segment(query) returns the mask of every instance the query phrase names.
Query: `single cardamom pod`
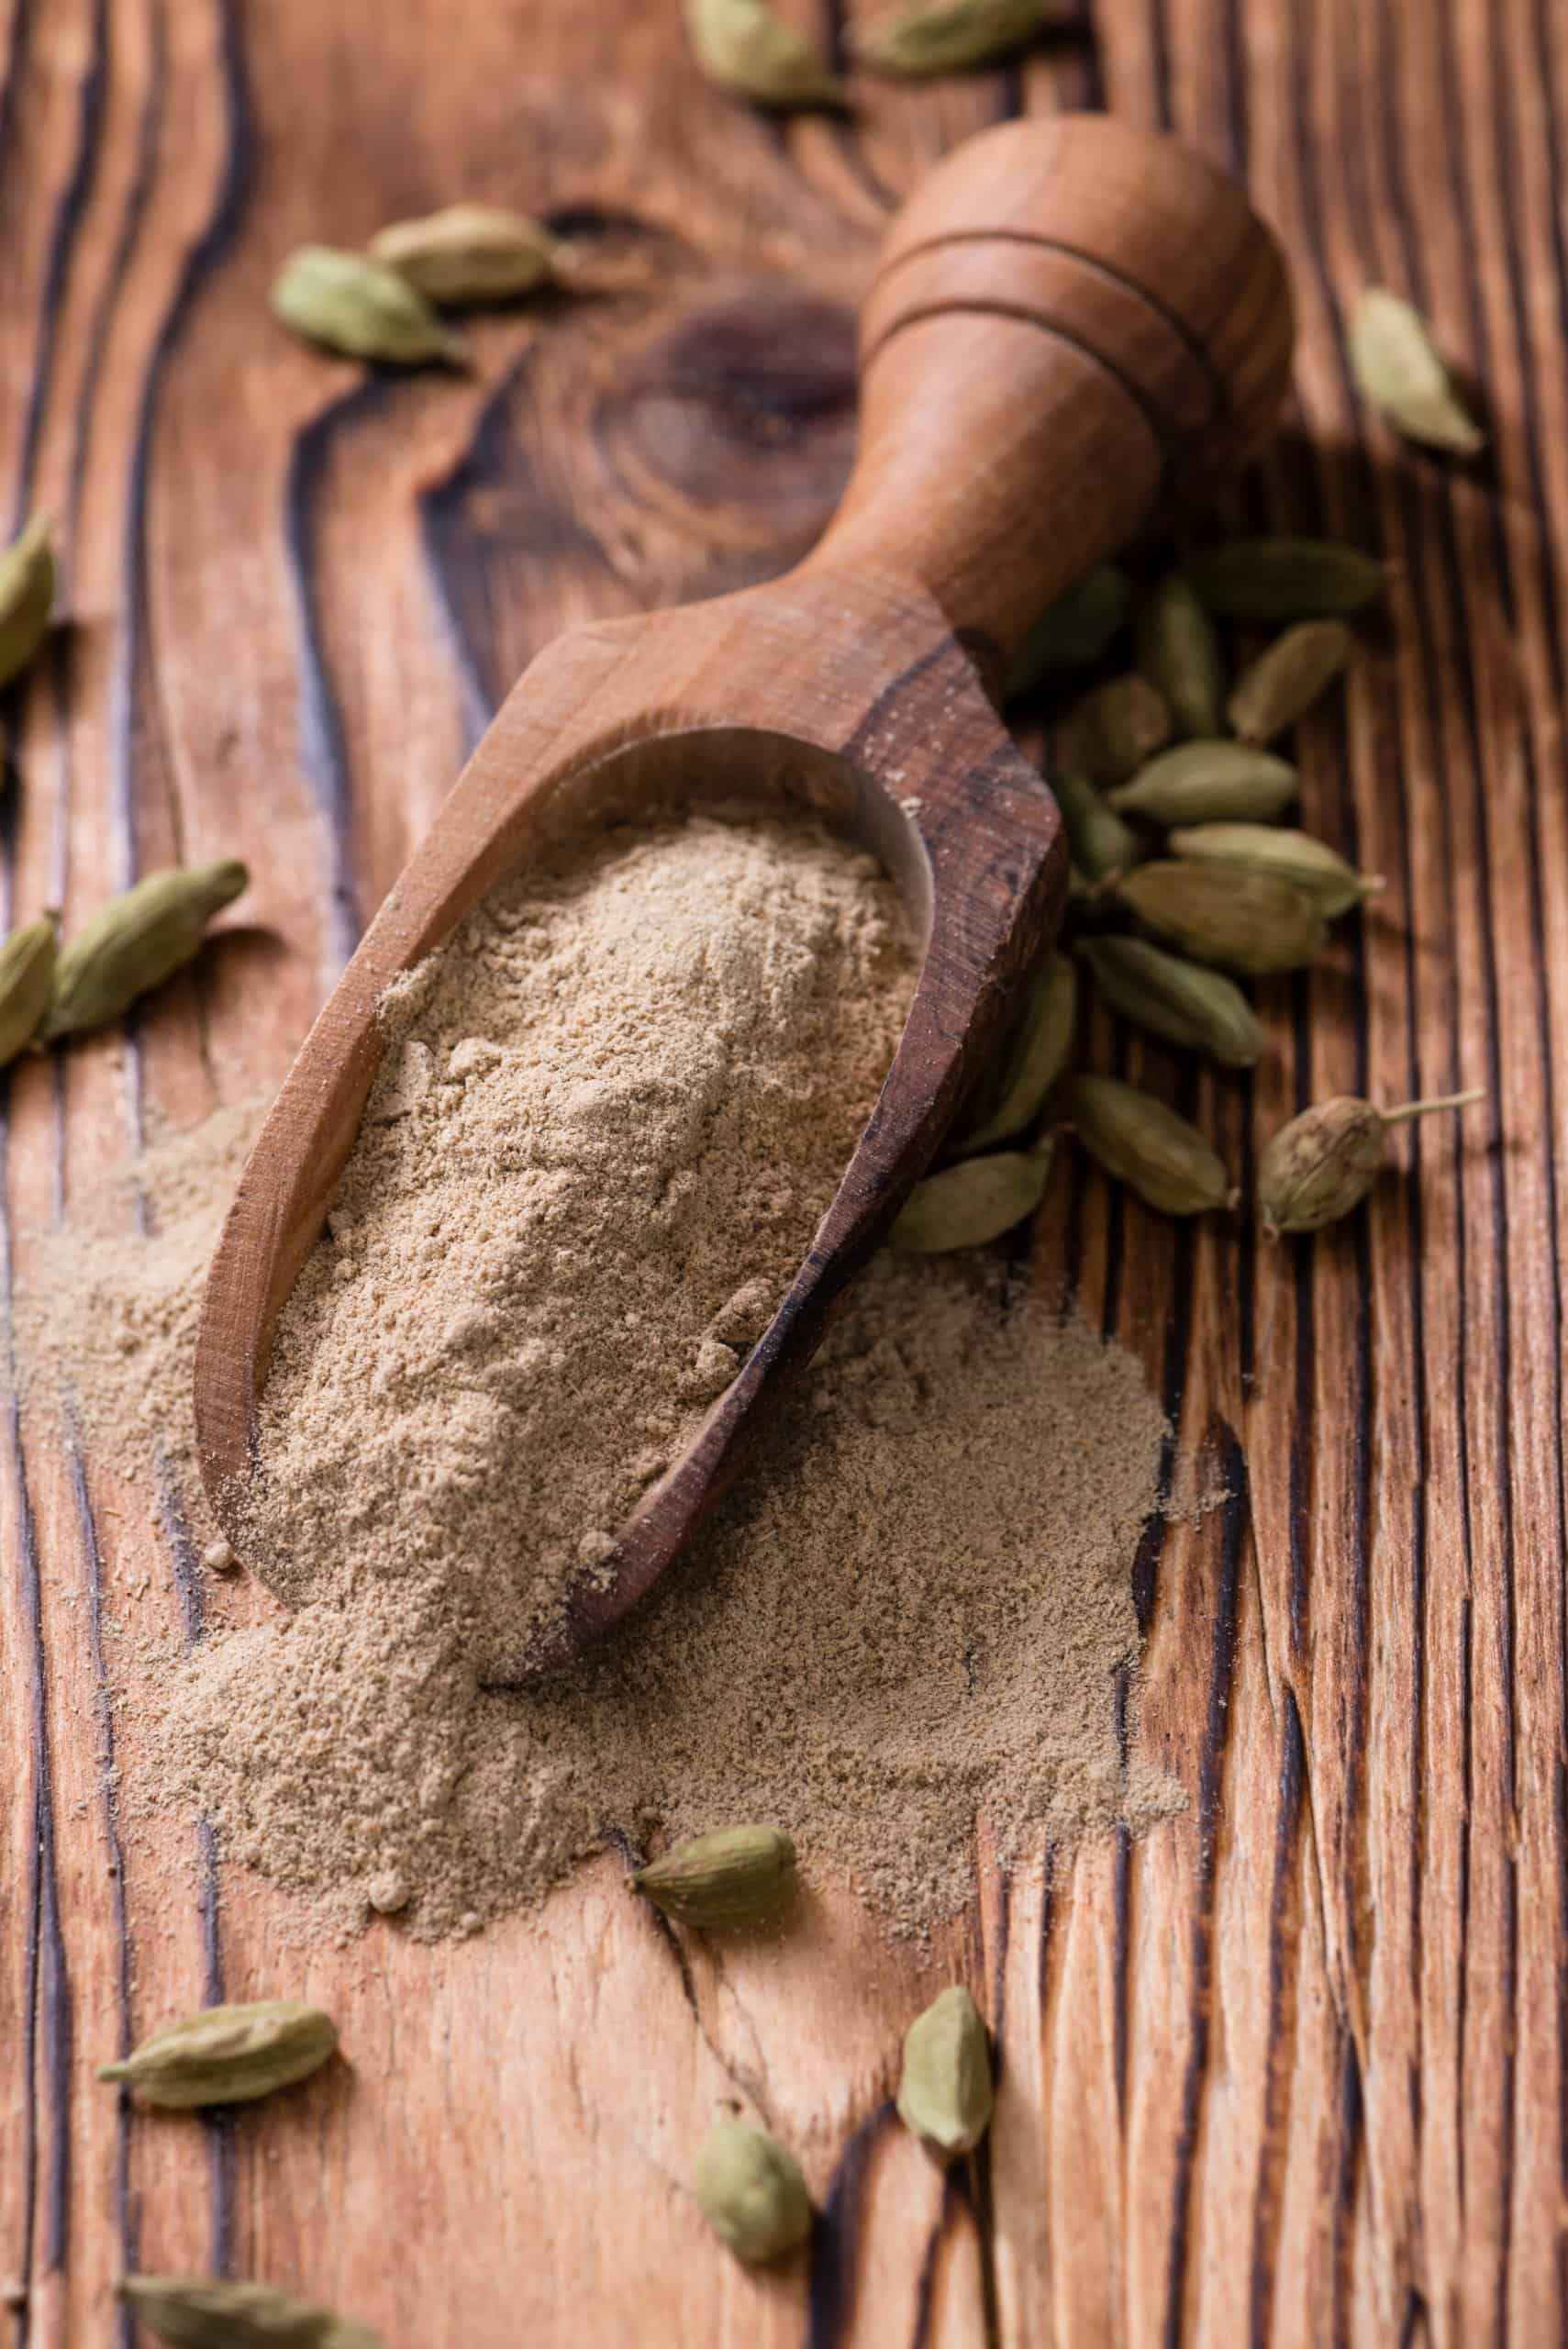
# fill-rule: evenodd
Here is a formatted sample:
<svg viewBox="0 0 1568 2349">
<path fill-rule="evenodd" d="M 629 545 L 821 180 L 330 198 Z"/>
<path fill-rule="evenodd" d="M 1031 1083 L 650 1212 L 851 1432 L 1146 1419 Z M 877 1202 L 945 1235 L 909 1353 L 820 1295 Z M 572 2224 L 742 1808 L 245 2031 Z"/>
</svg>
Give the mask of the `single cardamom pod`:
<svg viewBox="0 0 1568 2349">
<path fill-rule="evenodd" d="M 1224 714 L 1225 664 L 1219 639 L 1208 612 L 1184 575 L 1173 572 L 1160 583 L 1140 616 L 1138 631 L 1140 670 L 1162 694 L 1182 736 L 1210 739 L 1221 733 Z"/>
<path fill-rule="evenodd" d="M 1300 830 L 1248 823 L 1212 823 L 1172 831 L 1165 845 L 1175 857 L 1271 874 L 1290 882 L 1312 897 L 1326 918 L 1333 919 L 1385 887 L 1383 876 L 1362 874 L 1325 843 Z"/>
<path fill-rule="evenodd" d="M 1340 620 L 1326 619 L 1299 622 L 1282 634 L 1241 674 L 1229 698 L 1227 710 L 1233 731 L 1246 744 L 1262 745 L 1296 724 L 1348 664 L 1354 642 L 1350 630 Z"/>
<path fill-rule="evenodd" d="M 0 947 L 0 1068 L 8 1064 L 33 1039 L 42 1022 L 50 996 L 57 956 L 60 915 L 51 908 L 39 918 L 13 931 Z"/>
<path fill-rule="evenodd" d="M 945 2161 L 973 2150 L 984 2135 L 993 2113 L 994 2091 L 988 2039 L 983 2019 L 967 1987 L 954 1985 L 941 1992 L 912 2023 L 905 2037 L 896 2109 L 904 2124 Z"/>
<path fill-rule="evenodd" d="M 1058 763 L 1096 783 L 1118 784 L 1134 774 L 1171 739 L 1171 716 L 1162 695 L 1142 676 L 1131 672 L 1109 680 L 1083 697 L 1068 714 L 1058 735 Z"/>
<path fill-rule="evenodd" d="M 1225 820 L 1265 821 L 1282 812 L 1298 794 L 1297 772 L 1290 763 L 1242 742 L 1205 740 L 1182 743 L 1147 763 L 1132 779 L 1107 796 L 1112 808 L 1164 827 L 1189 826 Z"/>
<path fill-rule="evenodd" d="M 1384 567 L 1365 551 L 1340 543 L 1296 537 L 1279 537 L 1234 541 L 1195 555 L 1184 567 L 1187 578 L 1207 608 L 1222 617 L 1251 622 L 1284 624 L 1300 618 L 1349 616 L 1373 600 L 1383 587 Z"/>
<path fill-rule="evenodd" d="M 1485 438 L 1462 404 L 1426 321 L 1414 306 L 1385 288 L 1372 288 L 1364 294 L 1351 321 L 1348 341 L 1350 363 L 1361 389 L 1402 435 L 1415 441 L 1463 455 L 1476 453 Z"/>
<path fill-rule="evenodd" d="M 845 106 L 844 85 L 830 72 L 811 43 L 763 0 L 685 0 L 685 24 L 696 61 L 709 78 L 766 107 L 783 109 Z"/>
<path fill-rule="evenodd" d="M 104 1026 L 119 1018 L 138 997 L 161 983 L 196 954 L 211 918 L 242 893 L 249 882 L 248 868 L 239 860 L 227 859 L 198 867 L 171 867 L 152 874 L 98 909 L 69 945 L 56 966 L 50 1004 L 40 1033 L 43 1041 Z"/>
<path fill-rule="evenodd" d="M 1191 958 L 1249 976 L 1262 976 L 1306 966 L 1322 946 L 1327 926 L 1319 906 L 1308 893 L 1275 874 L 1205 863 L 1170 861 L 1146 864 L 1123 876 L 1116 885 L 1116 896 L 1147 928 Z"/>
<path fill-rule="evenodd" d="M 368 2328 L 266 2285 L 191 2276 L 139 2275 L 120 2277 L 115 2296 L 132 2310 L 138 2321 L 174 2349 L 383 2349 L 379 2337 Z"/>
<path fill-rule="evenodd" d="M 891 1229 L 888 1241 L 895 1249 L 908 1252 L 939 1253 L 988 1244 L 1032 1214 L 1042 1197 L 1050 1174 L 1051 1151 L 1049 1138 L 1029 1152 L 1012 1152 L 964 1159 L 922 1180 L 916 1186 Z"/>
<path fill-rule="evenodd" d="M 1218 972 L 1181 959 L 1139 939 L 1108 936 L 1081 941 L 1076 950 L 1090 968 L 1097 991 L 1115 1012 L 1145 1030 L 1184 1048 L 1200 1051 L 1223 1066 L 1243 1068 L 1256 1064 L 1267 1041 L 1260 1020 L 1235 983 Z"/>
<path fill-rule="evenodd" d="M 1079 1074 L 1070 1081 L 1064 1112 L 1080 1143 L 1107 1173 L 1158 1211 L 1180 1217 L 1235 1207 L 1239 1194 L 1218 1156 L 1198 1130 L 1155 1097 L 1115 1078 Z"/>
<path fill-rule="evenodd" d="M 562 247 L 538 221 L 504 207 L 460 202 L 427 216 L 388 225 L 372 239 L 368 250 L 372 258 L 393 269 L 431 304 L 458 306 L 512 300 L 560 281 Z"/>
<path fill-rule="evenodd" d="M 797 2247 L 810 2232 L 811 2210 L 804 2178 L 795 2157 L 767 2132 L 745 2123 L 733 2113 L 722 2111 L 716 2116 L 693 2166 L 693 2196 L 709 2225 L 739 2259 L 749 2265 L 768 2264 Z"/>
<path fill-rule="evenodd" d="M 216 2006 L 163 2026 L 123 2060 L 98 2067 L 100 2081 L 128 2084 L 150 2105 L 171 2110 L 253 2100 L 301 2080 L 317 2071 L 337 2049 L 339 2034 L 329 2017 L 319 2009 L 296 2000 L 273 1999 L 251 2003 Z"/>
<path fill-rule="evenodd" d="M 1272 1138 L 1260 1156 L 1257 1189 L 1266 1231 L 1271 1235 L 1312 1231 L 1348 1214 L 1366 1197 L 1385 1162 L 1387 1134 L 1393 1126 L 1438 1110 L 1461 1108 L 1485 1098 L 1483 1089 L 1473 1090 L 1383 1110 L 1358 1097 L 1337 1097 L 1309 1107 Z"/>
<path fill-rule="evenodd" d="M 1021 1015 L 1016 1021 L 1001 1063 L 998 1083 L 984 1098 L 982 1122 L 958 1137 L 951 1154 L 967 1156 L 1011 1140 L 1033 1123 L 1070 1058 L 1076 1017 L 1077 982 L 1073 965 L 1062 954 L 1052 954 L 1031 984 Z"/>
<path fill-rule="evenodd" d="M 1102 657 L 1126 619 L 1131 598 L 1131 584 L 1126 573 L 1114 564 L 1098 565 L 1057 598 L 1034 625 L 1015 655 L 1006 684 L 1005 700 L 1016 700 L 1048 675 L 1095 663 Z"/>
<path fill-rule="evenodd" d="M 743 1824 L 689 1838 L 631 1876 L 631 1887 L 668 1915 L 683 1922 L 703 1928 L 741 1927 L 764 1921 L 784 1908 L 794 1888 L 795 1854 L 792 1839 L 781 1830 L 768 1825 Z"/>
<path fill-rule="evenodd" d="M 438 361 L 459 366 L 467 363 L 462 340 L 444 325 L 423 295 L 397 270 L 361 253 L 309 244 L 292 252 L 273 284 L 271 298 L 274 315 L 293 331 L 341 355 L 384 363 L 411 365 Z"/>
<path fill-rule="evenodd" d="M 1074 866 L 1091 884 L 1106 881 L 1139 862 L 1140 849 L 1137 836 L 1087 778 L 1069 769 L 1051 775 L 1051 787 L 1062 815 Z"/>
<path fill-rule="evenodd" d="M 0 556 L 0 688 L 7 685 L 29 664 L 39 649 L 47 633 L 55 588 L 55 566 L 50 518 L 36 514 Z"/>
<path fill-rule="evenodd" d="M 878 16 L 855 36 L 855 53 L 861 61 L 876 72 L 911 77 L 978 68 L 1007 55 L 1037 37 L 1047 22 L 1046 0 L 914 0 L 914 5 Z"/>
</svg>

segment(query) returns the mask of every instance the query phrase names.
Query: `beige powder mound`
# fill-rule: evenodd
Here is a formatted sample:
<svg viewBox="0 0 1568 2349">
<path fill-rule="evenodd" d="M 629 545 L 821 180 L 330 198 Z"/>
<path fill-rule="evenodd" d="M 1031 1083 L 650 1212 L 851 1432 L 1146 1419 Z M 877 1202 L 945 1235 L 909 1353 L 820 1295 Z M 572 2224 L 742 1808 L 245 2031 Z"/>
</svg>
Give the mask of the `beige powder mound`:
<svg viewBox="0 0 1568 2349">
<path fill-rule="evenodd" d="M 708 818 L 609 834 L 493 893 L 441 950 L 387 996 L 388 1052 L 323 1238 L 281 1317 L 262 1409 L 258 1558 L 273 1586 L 295 1602 L 360 1584 L 434 1576 L 467 1607 L 470 1651 L 488 1674 L 506 1673 L 573 1573 L 604 1559 L 632 1505 L 675 1455 L 767 1321 L 829 1200 L 889 1066 L 914 988 L 914 952 L 897 899 L 872 860 L 807 824 Z"/>
<path fill-rule="evenodd" d="M 650 1607 L 570 1680 L 536 1693 L 480 1690 L 462 1591 L 414 1573 L 349 1602 L 305 1606 L 288 1623 L 213 1639 L 184 1674 L 160 1733 L 167 1784 L 209 1811 L 228 1854 L 324 1902 L 331 1924 L 352 1928 L 376 1908 L 397 1909 L 419 1937 L 441 1935 L 539 1899 L 580 1855 L 614 1838 L 635 1847 L 749 1815 L 782 1822 L 796 1838 L 806 1871 L 850 1876 L 897 1928 L 919 1930 L 961 1906 L 970 1891 L 973 1820 L 984 1813 L 1007 1854 L 1043 1832 L 1070 1841 L 1124 1819 L 1140 1827 L 1173 1807 L 1171 1786 L 1118 1749 L 1114 1680 L 1137 1652 L 1129 1570 L 1141 1527 L 1154 1508 L 1162 1419 L 1131 1358 L 1035 1300 L 1008 1300 L 993 1272 L 884 1260 L 867 1275 L 749 1478 Z"/>
</svg>

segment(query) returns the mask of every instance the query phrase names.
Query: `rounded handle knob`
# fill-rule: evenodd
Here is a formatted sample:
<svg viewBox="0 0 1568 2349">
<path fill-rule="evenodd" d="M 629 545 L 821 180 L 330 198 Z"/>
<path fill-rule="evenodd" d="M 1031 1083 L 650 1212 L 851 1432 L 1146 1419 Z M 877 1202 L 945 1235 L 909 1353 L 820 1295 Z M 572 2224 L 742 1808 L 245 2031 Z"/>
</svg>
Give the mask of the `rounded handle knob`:
<svg viewBox="0 0 1568 2349">
<path fill-rule="evenodd" d="M 1134 534 L 1161 496 L 1209 482 L 1245 457 L 1271 422 L 1288 380 L 1294 326 L 1286 275 L 1278 246 L 1236 184 L 1176 141 L 1086 115 L 1006 123 L 962 145 L 923 184 L 892 222 L 862 314 L 862 428 L 856 467 L 840 513 L 808 564 L 873 569 L 919 582 L 938 599 L 955 631 L 984 639 L 1006 656 L 1055 593 Z"/>
</svg>

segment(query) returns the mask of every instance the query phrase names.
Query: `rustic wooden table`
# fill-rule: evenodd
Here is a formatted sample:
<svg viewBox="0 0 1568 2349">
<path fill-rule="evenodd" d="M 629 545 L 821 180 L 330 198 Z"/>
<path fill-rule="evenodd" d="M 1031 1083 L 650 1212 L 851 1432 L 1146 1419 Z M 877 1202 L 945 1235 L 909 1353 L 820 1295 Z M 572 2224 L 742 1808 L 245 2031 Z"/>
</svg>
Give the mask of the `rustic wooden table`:
<svg viewBox="0 0 1568 2349">
<path fill-rule="evenodd" d="M 338 965 L 514 674 L 566 621 L 707 593 L 781 567 L 821 528 L 851 453 L 852 307 L 886 209 L 932 157 L 999 113 L 1100 105 L 1178 129 L 1246 177 L 1296 265 L 1301 419 L 1238 508 L 1253 521 L 1351 535 L 1395 562 L 1388 629 L 1338 712 L 1306 735 L 1309 820 L 1391 883 L 1363 934 L 1273 1003 L 1278 1048 L 1251 1084 L 1191 1076 L 1151 1048 L 1126 1063 L 1203 1115 L 1235 1162 L 1311 1091 L 1491 1089 L 1490 1110 L 1411 1137 L 1418 1179 L 1315 1248 L 1274 1250 L 1223 1224 L 1181 1232 L 1075 1176 L 1058 1188 L 1040 1253 L 1146 1361 L 1188 1442 L 1218 1455 L 1233 1497 L 1138 1562 L 1149 1640 L 1145 1735 L 1191 1794 L 1173 1824 L 999 1876 L 978 1843 L 973 1915 L 925 1959 L 884 1947 L 845 1903 L 782 1958 L 674 1948 L 598 1865 L 530 1923 L 430 1951 L 382 1928 L 350 1951 L 297 1956 L 286 1911 L 173 1822 L 132 1838 L 113 1774 L 135 1738 L 108 1698 L 102 1622 L 199 1629 L 199 1575 L 106 1457 L 77 1458 L 13 1405 L 0 1431 L 0 1676 L 7 1736 L 0 1870 L 0 2268 L 26 2280 L 6 2337 L 22 2349 L 130 2341 L 106 2288 L 123 2266 L 260 2273 L 364 2316 L 395 2349 L 646 2343 L 1558 2342 L 1568 2323 L 1568 1732 L 1563 1605 L 1562 1212 L 1552 1146 L 1568 1077 L 1568 813 L 1562 785 L 1568 18 L 1548 0 L 1116 0 L 1008 74 L 865 95 L 855 122 L 770 126 L 697 82 L 668 5 L 536 0 L 6 0 L 0 7 L 0 431 L 9 513 L 51 507 L 67 553 L 69 628 L 11 707 L 16 777 L 3 813 L 8 902 L 83 908 L 150 865 L 239 851 L 253 863 L 255 935 L 216 949 L 131 1030 L 11 1077 L 3 1131 L 8 1267 L 144 1130 L 275 1084 Z M 340 240 L 462 194 L 540 206 L 627 260 L 640 293 L 480 324 L 473 378 L 373 379 L 300 350 L 267 318 L 268 279 L 295 240 Z M 128 2118 L 91 2065 L 170 2009 L 278 1988 L 282 1976 L 339 2014 L 352 2063 L 275 2106 L 212 2124 Z M 1466 472 L 1400 451 L 1351 395 L 1345 311 L 1369 279 L 1412 293 L 1482 384 L 1493 451 Z M 754 2281 L 715 2251 L 679 2186 L 715 2098 L 736 2087 L 803 2149 L 822 2214 L 808 2266 Z M 1005 2083 L 984 2157 L 941 2181 L 893 2121 L 890 2065 L 907 2015 L 961 1967 L 995 2021 Z M 139 1597 L 123 1561 L 154 1537 L 169 1571 Z"/>
</svg>

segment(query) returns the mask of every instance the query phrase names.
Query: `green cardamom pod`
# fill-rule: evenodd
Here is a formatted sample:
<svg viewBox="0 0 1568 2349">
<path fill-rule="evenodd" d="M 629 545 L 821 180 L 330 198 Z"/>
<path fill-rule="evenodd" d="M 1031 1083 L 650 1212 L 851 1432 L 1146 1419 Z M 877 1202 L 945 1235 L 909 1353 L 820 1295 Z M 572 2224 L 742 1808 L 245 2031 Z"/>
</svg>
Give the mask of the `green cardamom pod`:
<svg viewBox="0 0 1568 2349">
<path fill-rule="evenodd" d="M 1194 556 L 1184 567 L 1187 578 L 1207 608 L 1222 617 L 1251 622 L 1282 624 L 1307 618 L 1349 616 L 1373 599 L 1383 587 L 1384 566 L 1362 551 L 1340 543 L 1296 537 L 1276 537 L 1230 542 Z"/>
<path fill-rule="evenodd" d="M 273 1999 L 251 2003 L 216 2006 L 163 2026 L 123 2060 L 98 2067 L 100 2081 L 128 2084 L 150 2105 L 174 2110 L 253 2100 L 307 2077 L 329 2058 L 338 2046 L 338 2029 L 323 2010 L 297 2000 Z"/>
<path fill-rule="evenodd" d="M 1325 918 L 1332 920 L 1385 887 L 1383 876 L 1362 874 L 1329 846 L 1301 830 L 1248 823 L 1213 823 L 1172 831 L 1165 845 L 1179 859 L 1211 863 L 1252 872 L 1271 873 L 1295 885 L 1315 900 Z"/>
<path fill-rule="evenodd" d="M 249 870 L 239 860 L 227 859 L 198 867 L 170 867 L 152 874 L 98 909 L 67 947 L 56 968 L 50 1004 L 40 1033 L 43 1041 L 104 1026 L 117 1019 L 143 994 L 161 984 L 196 954 L 210 919 L 248 887 Z"/>
<path fill-rule="evenodd" d="M 1108 795 L 1110 807 L 1166 828 L 1228 820 L 1265 821 L 1284 811 L 1299 791 L 1297 772 L 1290 763 L 1242 742 L 1205 740 L 1184 742 L 1148 762 L 1131 780 Z"/>
<path fill-rule="evenodd" d="M 1049 675 L 1095 663 L 1102 657 L 1126 619 L 1131 598 L 1131 584 L 1124 571 L 1108 562 L 1095 567 L 1056 599 L 1034 624 L 1014 657 L 1006 681 L 1004 698 L 1011 702 Z"/>
<path fill-rule="evenodd" d="M 1370 1191 L 1385 1162 L 1387 1133 L 1393 1126 L 1440 1109 L 1457 1109 L 1485 1098 L 1484 1090 L 1476 1089 L 1448 1097 L 1412 1102 L 1385 1111 L 1357 1097 L 1336 1097 L 1307 1108 L 1270 1140 L 1260 1157 L 1257 1191 L 1265 1228 L 1271 1236 L 1312 1231 L 1350 1213 Z"/>
<path fill-rule="evenodd" d="M 1038 36 L 1047 22 L 1046 0 L 914 0 L 914 5 L 874 17 L 854 39 L 857 59 L 877 72 L 911 77 L 981 67 L 1007 55 Z"/>
<path fill-rule="evenodd" d="M 1347 665 L 1353 647 L 1351 633 L 1340 620 L 1325 619 L 1298 622 L 1275 640 L 1240 675 L 1229 700 L 1228 713 L 1233 731 L 1246 744 L 1262 745 L 1296 724 Z"/>
<path fill-rule="evenodd" d="M 1204 1052 L 1224 1067 L 1252 1067 L 1261 1057 L 1266 1041 L 1263 1028 L 1237 985 L 1220 973 L 1184 960 L 1139 939 L 1108 936 L 1081 941 L 1076 950 L 1088 965 L 1097 990 L 1112 1010 L 1141 1029 L 1176 1045 Z"/>
<path fill-rule="evenodd" d="M 0 946 L 0 1068 L 10 1063 L 34 1039 L 42 1022 L 51 996 L 57 955 L 60 915 L 51 909 L 39 919 L 12 932 Z"/>
<path fill-rule="evenodd" d="M 830 72 L 811 43 L 763 0 L 685 0 L 685 24 L 697 62 L 709 78 L 766 107 L 783 109 L 811 107 L 842 108 L 847 102 L 843 84 Z"/>
<path fill-rule="evenodd" d="M 0 557 L 0 688 L 7 685 L 32 662 L 47 633 L 55 589 L 55 570 L 50 521 L 47 516 L 35 515 Z"/>
<path fill-rule="evenodd" d="M 693 2166 L 692 2195 L 710 2226 L 739 2259 L 749 2265 L 768 2264 L 797 2247 L 811 2232 L 811 2210 L 804 2178 L 795 2157 L 768 2132 L 740 2121 L 735 2114 L 722 2111 L 716 2116 Z"/>
<path fill-rule="evenodd" d="M 1035 1212 L 1049 1180 L 1051 1152 L 1049 1138 L 1030 1152 L 1000 1152 L 961 1160 L 917 1183 L 890 1230 L 889 1244 L 905 1252 L 938 1253 L 986 1245 Z"/>
<path fill-rule="evenodd" d="M 467 363 L 462 340 L 444 325 L 423 295 L 397 270 L 361 253 L 309 244 L 292 253 L 272 285 L 271 300 L 275 316 L 295 332 L 341 355 L 384 363 L 411 365 L 438 361 L 459 366 Z"/>
<path fill-rule="evenodd" d="M 430 215 L 388 225 L 372 239 L 368 250 L 373 259 L 393 269 L 431 304 L 458 306 L 511 300 L 558 282 L 562 264 L 561 244 L 538 221 L 503 207 L 460 202 Z"/>
<path fill-rule="evenodd" d="M 794 1889 L 795 1853 L 792 1839 L 781 1830 L 768 1825 L 743 1824 L 689 1838 L 631 1876 L 631 1887 L 670 1917 L 701 1928 L 741 1927 L 764 1921 L 784 1907 Z"/>
<path fill-rule="evenodd" d="M 1205 606 L 1184 575 L 1175 572 L 1160 583 L 1140 616 L 1138 631 L 1140 670 L 1162 694 L 1182 736 L 1210 739 L 1220 734 L 1224 718 L 1225 664 L 1218 635 Z"/>
<path fill-rule="evenodd" d="M 117 2299 L 132 2310 L 138 2321 L 174 2349 L 383 2349 L 379 2337 L 364 2325 L 334 2316 L 329 2310 L 265 2285 L 190 2276 L 139 2275 L 121 2277 L 116 2287 Z"/>
<path fill-rule="evenodd" d="M 1070 1080 L 1064 1113 L 1080 1143 L 1106 1173 L 1128 1186 L 1149 1206 L 1170 1215 L 1187 1216 L 1234 1207 L 1239 1197 L 1221 1161 L 1197 1129 L 1153 1097 L 1114 1078 L 1081 1074 Z"/>
<path fill-rule="evenodd" d="M 1051 786 L 1062 813 L 1074 866 L 1091 884 L 1106 881 L 1139 862 L 1140 849 L 1137 836 L 1087 778 L 1069 769 L 1051 775 Z"/>
<path fill-rule="evenodd" d="M 967 1156 L 1013 1139 L 1034 1122 L 1070 1057 L 1076 1019 L 1077 982 L 1073 965 L 1062 954 L 1052 954 L 1032 983 L 1004 1053 L 997 1083 L 983 1098 L 981 1123 L 957 1137 L 951 1154 Z"/>
<path fill-rule="evenodd" d="M 1171 739 L 1171 716 L 1162 696 L 1143 676 L 1131 673 L 1110 679 L 1083 697 L 1068 714 L 1058 734 L 1057 763 L 1096 783 L 1118 784 L 1133 774 Z"/>
<path fill-rule="evenodd" d="M 1146 864 L 1123 876 L 1116 885 L 1116 896 L 1147 928 L 1191 958 L 1249 976 L 1262 976 L 1306 966 L 1322 946 L 1327 927 L 1320 907 L 1309 894 L 1278 874 L 1206 863 L 1170 861 Z"/>
<path fill-rule="evenodd" d="M 994 2091 L 989 2046 L 984 2023 L 967 1987 L 953 1986 L 942 1991 L 916 2020 L 906 2033 L 896 2109 L 904 2124 L 945 2161 L 972 2151 L 984 2135 L 993 2113 Z"/>
<path fill-rule="evenodd" d="M 1348 348 L 1351 370 L 1363 394 L 1407 439 L 1466 456 L 1484 446 L 1485 436 L 1462 404 L 1426 321 L 1413 306 L 1385 288 L 1373 288 L 1363 295 L 1350 323 Z"/>
</svg>

